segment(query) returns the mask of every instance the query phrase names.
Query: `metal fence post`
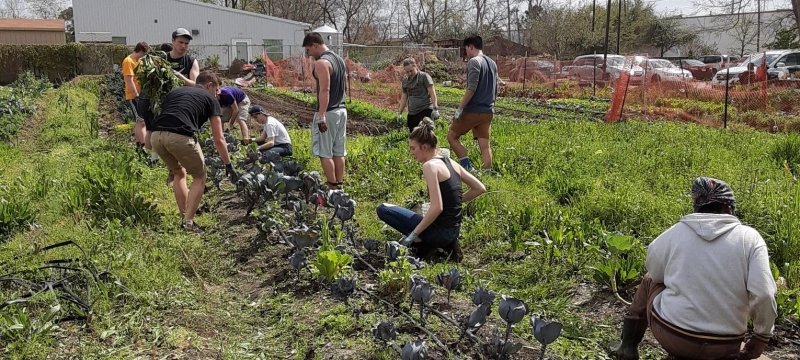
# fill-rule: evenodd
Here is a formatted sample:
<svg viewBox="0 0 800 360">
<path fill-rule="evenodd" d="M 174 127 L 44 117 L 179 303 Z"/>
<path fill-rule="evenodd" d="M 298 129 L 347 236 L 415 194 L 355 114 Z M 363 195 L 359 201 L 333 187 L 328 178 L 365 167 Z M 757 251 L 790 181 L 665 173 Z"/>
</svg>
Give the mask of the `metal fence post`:
<svg viewBox="0 0 800 360">
<path fill-rule="evenodd" d="M 730 81 L 730 68 L 729 66 L 726 70 L 726 80 L 725 95 L 724 110 L 723 127 L 727 130 L 728 112 L 729 93 Z"/>
</svg>

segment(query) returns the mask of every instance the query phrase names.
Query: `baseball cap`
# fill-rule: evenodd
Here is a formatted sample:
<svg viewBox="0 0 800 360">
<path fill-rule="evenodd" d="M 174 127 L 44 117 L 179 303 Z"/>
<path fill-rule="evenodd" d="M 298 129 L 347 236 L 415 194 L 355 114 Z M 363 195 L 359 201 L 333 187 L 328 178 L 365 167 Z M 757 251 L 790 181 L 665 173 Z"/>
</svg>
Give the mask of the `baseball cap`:
<svg viewBox="0 0 800 360">
<path fill-rule="evenodd" d="M 258 105 L 255 105 L 250 107 L 249 112 L 250 115 L 253 116 L 260 113 L 262 114 L 269 115 L 269 114 L 262 106 Z"/>
<path fill-rule="evenodd" d="M 177 28 L 172 34 L 172 38 L 174 39 L 180 36 L 184 36 L 188 38 L 191 40 L 193 39 L 191 34 L 187 29 L 183 28 Z"/>
</svg>

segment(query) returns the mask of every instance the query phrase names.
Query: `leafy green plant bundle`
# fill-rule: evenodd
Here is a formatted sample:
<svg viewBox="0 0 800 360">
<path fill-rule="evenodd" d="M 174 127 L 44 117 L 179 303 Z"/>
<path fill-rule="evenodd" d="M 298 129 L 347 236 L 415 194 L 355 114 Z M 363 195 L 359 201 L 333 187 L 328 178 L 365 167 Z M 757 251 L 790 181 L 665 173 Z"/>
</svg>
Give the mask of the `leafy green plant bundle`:
<svg viewBox="0 0 800 360">
<path fill-rule="evenodd" d="M 145 98 L 149 99 L 151 109 L 154 115 L 158 115 L 161 110 L 161 104 L 168 92 L 174 88 L 181 86 L 181 81 L 175 74 L 169 62 L 163 57 L 153 54 L 147 54 L 140 59 L 140 63 L 136 66 L 135 71 L 136 76 L 142 88 L 141 92 Z"/>
</svg>

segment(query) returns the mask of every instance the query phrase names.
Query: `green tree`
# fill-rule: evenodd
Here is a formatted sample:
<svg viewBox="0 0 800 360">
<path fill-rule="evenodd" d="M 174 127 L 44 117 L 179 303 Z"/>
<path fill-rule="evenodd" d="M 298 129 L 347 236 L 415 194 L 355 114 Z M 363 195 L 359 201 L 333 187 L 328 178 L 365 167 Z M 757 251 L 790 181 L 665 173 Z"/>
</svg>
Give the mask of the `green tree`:
<svg viewBox="0 0 800 360">
<path fill-rule="evenodd" d="M 651 39 L 651 44 L 659 49 L 660 53 L 660 57 L 664 57 L 664 53 L 679 45 L 687 44 L 697 38 L 696 34 L 682 28 L 676 18 L 668 18 L 664 19 L 658 19 L 652 22 L 647 36 Z"/>
<path fill-rule="evenodd" d="M 774 41 L 765 45 L 767 48 L 780 49 L 789 49 L 800 48 L 800 41 L 798 41 L 798 34 L 797 25 L 789 28 L 782 28 L 776 32 Z"/>
</svg>

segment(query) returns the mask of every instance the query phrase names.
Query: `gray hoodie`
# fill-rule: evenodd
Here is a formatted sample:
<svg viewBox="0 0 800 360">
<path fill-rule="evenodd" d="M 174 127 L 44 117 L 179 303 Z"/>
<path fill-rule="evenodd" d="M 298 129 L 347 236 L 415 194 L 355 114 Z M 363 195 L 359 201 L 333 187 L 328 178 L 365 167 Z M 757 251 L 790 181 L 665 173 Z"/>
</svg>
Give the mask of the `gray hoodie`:
<svg viewBox="0 0 800 360">
<path fill-rule="evenodd" d="M 770 270 L 766 244 L 756 229 L 743 225 L 734 215 L 693 213 L 682 217 L 680 221 L 662 234 L 648 246 L 647 269 L 654 281 L 664 283 L 667 288 L 655 298 L 653 304 L 654 309 L 659 315 L 670 323 L 686 330 L 721 335 L 740 335 L 746 332 L 748 319 L 752 319 L 755 333 L 764 337 L 771 337 L 777 312 L 775 297 L 776 286 Z"/>
</svg>

